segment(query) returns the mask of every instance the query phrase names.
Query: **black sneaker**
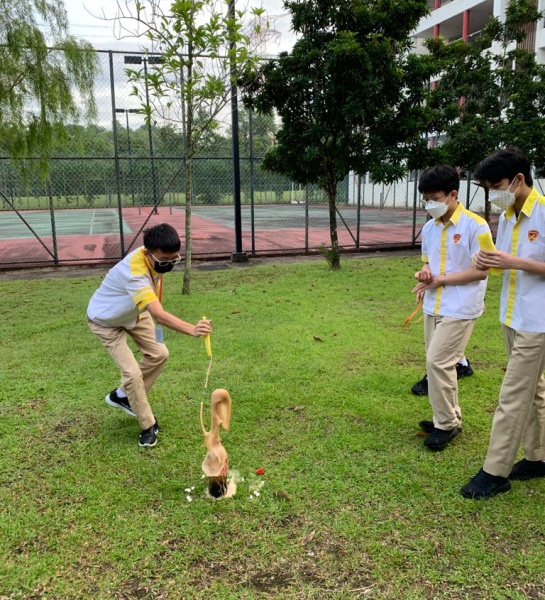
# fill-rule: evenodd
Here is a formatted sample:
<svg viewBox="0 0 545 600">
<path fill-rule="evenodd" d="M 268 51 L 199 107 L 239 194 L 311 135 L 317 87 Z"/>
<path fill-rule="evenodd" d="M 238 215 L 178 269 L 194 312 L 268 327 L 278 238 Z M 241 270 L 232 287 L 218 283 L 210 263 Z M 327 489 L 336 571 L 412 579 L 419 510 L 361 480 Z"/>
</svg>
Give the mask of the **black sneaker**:
<svg viewBox="0 0 545 600">
<path fill-rule="evenodd" d="M 471 499 L 488 499 L 498 494 L 506 492 L 511 489 L 511 484 L 508 478 L 492 475 L 486 472 L 481 468 L 477 475 L 472 478 L 466 485 L 461 488 L 460 492 L 463 497 Z"/>
<path fill-rule="evenodd" d="M 456 437 L 462 432 L 461 427 L 456 427 L 451 430 L 445 430 L 434 428 L 432 431 L 424 441 L 424 445 L 431 450 L 442 450 Z"/>
<path fill-rule="evenodd" d="M 416 383 L 411 387 L 411 391 L 414 395 L 421 396 L 428 396 L 428 380 L 426 374 L 421 380 Z"/>
<path fill-rule="evenodd" d="M 115 408 L 118 408 L 122 410 L 130 416 L 135 417 L 137 416 L 132 410 L 129 403 L 127 398 L 122 398 L 118 397 L 116 390 L 114 390 L 107 395 L 106 394 L 105 400 L 107 404 Z"/>
<path fill-rule="evenodd" d="M 469 363 L 467 365 L 463 365 L 459 363 L 458 362 L 456 366 L 457 374 L 457 379 L 459 380 L 465 377 L 473 376 L 474 372 L 469 362 L 470 361 L 466 361 Z"/>
<path fill-rule="evenodd" d="M 435 428 L 434 425 L 433 421 L 424 420 L 419 422 L 419 426 L 424 432 L 429 434 L 432 433 Z"/>
<path fill-rule="evenodd" d="M 156 445 L 157 441 L 157 435 L 161 430 L 157 421 L 157 419 L 152 427 L 142 431 L 139 437 L 139 447 L 152 447 Z"/>
<path fill-rule="evenodd" d="M 545 477 L 545 462 L 541 461 L 530 461 L 526 459 L 523 459 L 514 465 L 509 477 L 512 480 L 527 480 L 541 477 Z"/>
</svg>

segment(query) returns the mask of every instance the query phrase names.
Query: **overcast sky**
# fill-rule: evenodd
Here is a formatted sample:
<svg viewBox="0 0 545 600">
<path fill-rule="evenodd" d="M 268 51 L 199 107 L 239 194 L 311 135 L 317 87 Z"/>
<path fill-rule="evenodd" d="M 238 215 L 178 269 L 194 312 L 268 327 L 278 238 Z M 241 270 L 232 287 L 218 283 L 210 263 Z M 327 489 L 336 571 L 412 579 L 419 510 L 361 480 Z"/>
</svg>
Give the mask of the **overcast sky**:
<svg viewBox="0 0 545 600">
<path fill-rule="evenodd" d="M 70 33 L 76 37 L 86 39 L 98 50 L 111 50 L 132 53 L 142 50 L 144 41 L 136 38 L 128 38 L 120 39 L 116 33 L 114 19 L 117 11 L 117 4 L 115 0 L 64 0 L 70 23 Z M 236 8 L 241 11 L 246 7 L 245 2 L 252 6 L 260 6 L 265 5 L 271 28 L 276 32 L 268 36 L 265 46 L 260 48 L 260 55 L 275 56 L 284 51 L 288 51 L 292 48 L 295 38 L 290 29 L 291 20 L 289 14 L 283 7 L 283 0 L 236 0 Z M 98 110 L 98 124 L 111 128 L 112 118 L 111 82 L 110 78 L 109 55 L 101 52 L 100 57 L 101 69 L 95 80 L 95 94 Z M 123 110 L 141 108 L 140 100 L 130 94 L 131 89 L 127 82 L 123 54 L 114 53 L 112 58 L 116 101 L 116 109 Z M 129 127 L 134 128 L 144 124 L 143 116 L 131 113 Z M 164 11 L 170 7 L 172 0 L 160 0 Z M 129 114 L 119 115 L 119 121 L 123 123 Z M 120 0 L 122 6 L 125 6 L 125 0 Z M 129 0 L 131 5 L 134 6 L 134 0 Z"/>
<path fill-rule="evenodd" d="M 116 13 L 116 3 L 109 0 L 64 0 L 69 17 L 71 34 L 77 37 L 86 39 L 98 49 L 105 50 L 109 49 L 133 51 L 138 51 L 142 47 L 138 40 L 116 39 L 113 22 L 100 19 L 100 15 L 104 14 L 108 17 L 114 17 Z M 271 28 L 277 32 L 267 42 L 265 51 L 267 55 L 275 55 L 282 51 L 289 51 L 293 45 L 294 37 L 290 30 L 290 16 L 283 6 L 283 0 L 237 0 L 236 7 L 240 10 L 244 9 L 244 2 L 249 2 L 249 6 L 264 6 L 269 17 Z M 171 3 L 167 0 L 161 0 L 162 9 L 168 8 Z M 122 5 L 126 4 L 122 1 Z"/>
</svg>

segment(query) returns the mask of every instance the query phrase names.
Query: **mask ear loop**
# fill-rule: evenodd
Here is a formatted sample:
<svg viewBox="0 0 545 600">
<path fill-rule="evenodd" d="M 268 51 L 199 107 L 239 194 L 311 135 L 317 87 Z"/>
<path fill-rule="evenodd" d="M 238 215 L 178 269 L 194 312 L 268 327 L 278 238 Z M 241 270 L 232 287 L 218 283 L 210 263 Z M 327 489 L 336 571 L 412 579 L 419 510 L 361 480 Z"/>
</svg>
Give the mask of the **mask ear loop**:
<svg viewBox="0 0 545 600">
<path fill-rule="evenodd" d="M 511 183 L 508 188 L 508 191 L 510 191 L 512 184 L 517 180 L 518 176 L 518 173 L 513 179 Z M 516 194 L 516 192 L 522 183 L 523 182 L 518 182 L 518 184 L 516 190 L 513 192 L 512 193 Z"/>
</svg>

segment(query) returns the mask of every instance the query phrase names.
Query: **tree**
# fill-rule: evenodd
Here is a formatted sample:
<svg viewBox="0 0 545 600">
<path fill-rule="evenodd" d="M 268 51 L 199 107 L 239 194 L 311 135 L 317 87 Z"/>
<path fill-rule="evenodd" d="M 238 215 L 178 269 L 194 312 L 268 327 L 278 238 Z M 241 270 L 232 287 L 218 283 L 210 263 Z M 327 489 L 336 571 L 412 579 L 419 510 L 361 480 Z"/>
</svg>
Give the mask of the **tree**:
<svg viewBox="0 0 545 600">
<path fill-rule="evenodd" d="M 537 22 L 542 16 L 532 0 L 513 0 L 508 4 L 504 23 L 495 17 L 488 22 L 480 37 L 470 43 L 459 41 L 448 44 L 441 38 L 428 40 L 429 60 L 434 61 L 437 80 L 428 98 L 434 142 L 427 155 L 423 155 L 411 166 L 415 168 L 444 162 L 455 165 L 470 173 L 481 160 L 499 147 L 514 145 L 522 149 L 529 157 L 539 172 L 545 173 L 545 156 L 543 152 L 545 145 L 545 66 L 537 63 L 534 51 L 524 47 L 528 26 Z"/>
<path fill-rule="evenodd" d="M 404 173 L 408 141 L 417 147 L 423 144 L 423 101 L 429 80 L 420 58 L 409 54 L 411 32 L 428 10 L 426 0 L 293 0 L 285 3 L 292 15 L 292 27 L 300 36 L 291 53 L 284 53 L 255 72 L 246 73 L 243 83 L 246 104 L 271 115 L 275 109 L 283 120 L 274 147 L 266 154 L 264 164 L 271 171 L 281 173 L 301 184 L 318 184 L 327 194 L 329 201 L 330 241 L 328 260 L 333 268 L 340 268 L 336 215 L 336 188 L 351 169 L 359 173 L 371 172 L 376 181 L 393 181 Z"/>
<path fill-rule="evenodd" d="M 78 121 L 82 112 L 80 106 L 86 106 L 87 114 L 92 115 L 96 112 L 93 93 L 94 78 L 98 71 L 98 60 L 89 43 L 77 40 L 69 35 L 67 15 L 62 0 L 0 0 L 0 118 L 0 135 L 3 146 L 11 156 L 18 158 L 39 157 L 42 174 L 47 174 L 48 165 L 47 160 L 55 137 L 62 134 L 67 121 Z"/>
<path fill-rule="evenodd" d="M 175 0 L 167 13 L 162 11 L 155 1 L 147 3 L 137 1 L 132 9 L 127 4 L 123 7 L 118 3 L 117 20 L 124 32 L 129 32 L 127 22 L 137 26 L 129 33 L 133 36 L 144 37 L 161 57 L 160 62 L 143 69 L 128 69 L 127 74 L 133 85 L 132 93 L 140 98 L 148 121 L 159 119 L 176 123 L 182 130 L 185 141 L 185 255 L 183 294 L 190 293 L 191 269 L 191 210 L 193 199 L 192 160 L 197 151 L 199 142 L 216 127 L 218 117 L 231 100 L 231 84 L 236 81 L 242 69 L 248 69 L 258 58 L 252 50 L 252 39 L 243 31 L 245 11 L 234 11 L 234 2 L 230 0 Z M 251 14 L 258 16 L 263 13 L 262 9 L 252 9 Z"/>
<path fill-rule="evenodd" d="M 240 133 L 241 155 L 249 158 L 251 149 L 254 158 L 262 158 L 271 147 L 275 138 L 278 126 L 275 122 L 273 115 L 261 113 L 254 113 L 253 109 L 243 110 L 241 106 L 238 113 L 241 115 L 240 124 Z M 252 138 L 250 147 L 250 132 Z"/>
</svg>

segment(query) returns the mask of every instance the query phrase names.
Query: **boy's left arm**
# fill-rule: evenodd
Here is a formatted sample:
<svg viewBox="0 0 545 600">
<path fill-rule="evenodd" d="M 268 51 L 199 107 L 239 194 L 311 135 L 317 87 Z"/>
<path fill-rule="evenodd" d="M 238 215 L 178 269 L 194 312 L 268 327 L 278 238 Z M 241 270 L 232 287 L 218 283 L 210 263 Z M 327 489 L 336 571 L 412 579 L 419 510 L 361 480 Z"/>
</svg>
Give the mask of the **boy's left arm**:
<svg viewBox="0 0 545 600">
<path fill-rule="evenodd" d="M 486 279 L 488 275 L 488 268 L 479 270 L 472 265 L 465 270 L 434 275 L 430 281 L 425 282 L 421 281 L 414 287 L 412 291 L 420 296 L 427 290 L 437 288 L 443 286 L 462 285 Z M 478 252 L 479 248 L 477 237 L 477 233 L 482 233 L 490 230 L 486 224 L 481 226 L 476 230 L 474 238 L 469 246 L 469 251 L 472 257 Z"/>
<path fill-rule="evenodd" d="M 496 251 L 480 251 L 478 258 L 478 264 L 488 268 L 509 269 L 522 270 L 534 275 L 545 277 L 545 262 L 532 259 L 523 258 L 498 250 Z"/>
<path fill-rule="evenodd" d="M 441 274 L 433 277 L 432 280 L 426 283 L 419 283 L 412 289 L 413 293 L 419 294 L 429 289 L 433 289 L 443 286 L 462 285 L 486 279 L 488 275 L 488 271 L 478 270 L 473 267 L 468 268 L 468 269 L 454 273 Z"/>
<path fill-rule="evenodd" d="M 534 275 L 545 277 L 545 262 L 540 260 L 525 258 L 500 250 L 489 250 L 481 249 L 471 256 L 473 265 L 480 269 L 519 270 L 527 272 Z"/>
</svg>

